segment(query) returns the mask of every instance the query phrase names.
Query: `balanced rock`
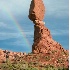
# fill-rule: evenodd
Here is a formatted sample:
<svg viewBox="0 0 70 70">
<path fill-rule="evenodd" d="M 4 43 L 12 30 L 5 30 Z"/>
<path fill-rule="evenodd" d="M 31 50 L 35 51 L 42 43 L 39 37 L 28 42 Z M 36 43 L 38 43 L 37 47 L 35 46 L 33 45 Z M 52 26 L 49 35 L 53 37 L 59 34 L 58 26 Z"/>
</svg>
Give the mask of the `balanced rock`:
<svg viewBox="0 0 70 70">
<path fill-rule="evenodd" d="M 44 5 L 42 0 L 32 0 L 31 3 L 29 13 L 29 19 L 33 21 L 38 20 L 42 21 L 44 19 L 45 9 Z"/>
<path fill-rule="evenodd" d="M 34 42 L 32 46 L 32 52 L 35 53 L 46 53 L 54 51 L 58 50 L 57 51 L 58 53 L 64 51 L 65 51 L 59 43 L 53 40 L 51 35 L 49 29 L 44 26 L 45 22 L 44 24 L 43 20 L 45 12 L 45 8 L 42 0 L 32 0 L 31 3 L 29 13 L 29 19 L 32 20 L 35 25 L 34 26 Z"/>
</svg>

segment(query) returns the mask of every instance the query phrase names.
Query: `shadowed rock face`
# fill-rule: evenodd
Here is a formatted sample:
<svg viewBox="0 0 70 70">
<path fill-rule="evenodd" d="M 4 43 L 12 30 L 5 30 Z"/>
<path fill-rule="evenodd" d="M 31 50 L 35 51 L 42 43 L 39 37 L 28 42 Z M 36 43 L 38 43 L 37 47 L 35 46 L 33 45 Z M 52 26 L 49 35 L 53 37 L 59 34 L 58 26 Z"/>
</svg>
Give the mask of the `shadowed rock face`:
<svg viewBox="0 0 70 70">
<path fill-rule="evenodd" d="M 53 40 L 51 35 L 49 29 L 44 26 L 45 23 L 43 21 L 45 10 L 45 8 L 42 0 L 32 0 L 30 7 L 29 14 L 29 19 L 32 20 L 35 25 L 34 26 L 34 42 L 32 46 L 32 52 L 35 53 L 47 53 L 52 51 L 56 51 L 56 49 L 58 53 L 59 52 L 65 51 L 59 43 Z"/>
<path fill-rule="evenodd" d="M 33 20 L 38 20 L 42 21 L 44 18 L 45 8 L 42 0 L 32 0 L 31 3 L 29 12 L 29 16 L 30 20 L 35 21 Z"/>
</svg>

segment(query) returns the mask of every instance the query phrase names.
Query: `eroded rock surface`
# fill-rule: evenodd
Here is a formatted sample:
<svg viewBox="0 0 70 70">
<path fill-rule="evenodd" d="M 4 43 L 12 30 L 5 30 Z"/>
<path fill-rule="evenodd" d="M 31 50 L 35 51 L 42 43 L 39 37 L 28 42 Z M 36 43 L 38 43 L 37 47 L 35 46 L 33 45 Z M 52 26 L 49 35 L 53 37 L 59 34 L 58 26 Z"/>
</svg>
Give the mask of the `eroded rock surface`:
<svg viewBox="0 0 70 70">
<path fill-rule="evenodd" d="M 44 18 L 45 8 L 42 0 L 32 0 L 31 3 L 29 12 L 29 16 L 30 20 L 35 21 L 33 20 L 38 20 L 42 21 Z"/>
<path fill-rule="evenodd" d="M 46 28 L 44 24 L 45 24 L 43 21 L 44 16 L 45 12 L 45 8 L 42 0 L 32 0 L 30 7 L 29 14 L 29 19 L 33 21 L 34 25 L 34 42 L 32 46 L 32 52 L 35 53 L 47 53 L 52 51 L 56 51 L 56 49 L 58 53 L 59 52 L 65 51 L 59 43 L 53 40 L 51 34 L 50 35 L 50 30 L 47 28 Z"/>
<path fill-rule="evenodd" d="M 6 50 L 1 50 L 0 48 L 0 63 L 6 62 L 8 58 L 10 61 L 14 61 L 16 58 L 25 56 L 26 54 L 27 53 L 18 52 L 14 52 Z"/>
<path fill-rule="evenodd" d="M 44 24 L 46 23 L 44 21 L 43 23 L 44 13 L 44 9 L 45 11 L 44 6 L 42 0 L 32 0 L 30 8 L 30 12 L 29 16 L 30 20 L 32 20 L 34 24 L 34 42 L 32 46 L 32 53 L 28 54 L 20 52 L 15 52 L 4 50 L 0 50 L 0 64 L 5 62 L 5 64 L 8 58 L 13 64 L 15 63 L 19 63 L 23 61 L 27 61 L 25 62 L 29 64 L 27 65 L 31 64 L 34 68 L 35 65 L 35 67 L 39 67 L 40 68 L 45 67 L 49 65 L 50 66 L 58 67 L 59 68 L 63 68 L 61 67 L 66 68 L 70 67 L 69 66 L 69 51 L 64 49 L 59 43 L 53 40 L 51 34 L 50 35 L 50 30 L 47 28 L 46 28 Z M 41 6 L 41 8 L 37 7 L 40 6 Z"/>
<path fill-rule="evenodd" d="M 51 34 L 50 35 L 50 30 L 44 26 L 44 22 L 38 21 L 38 24 L 37 22 L 33 23 L 35 24 L 34 27 L 34 42 L 32 48 L 32 52 L 35 53 L 46 53 L 50 52 L 55 51 L 59 53 L 61 52 L 65 52 L 65 51 L 59 43 L 53 40 Z"/>
</svg>

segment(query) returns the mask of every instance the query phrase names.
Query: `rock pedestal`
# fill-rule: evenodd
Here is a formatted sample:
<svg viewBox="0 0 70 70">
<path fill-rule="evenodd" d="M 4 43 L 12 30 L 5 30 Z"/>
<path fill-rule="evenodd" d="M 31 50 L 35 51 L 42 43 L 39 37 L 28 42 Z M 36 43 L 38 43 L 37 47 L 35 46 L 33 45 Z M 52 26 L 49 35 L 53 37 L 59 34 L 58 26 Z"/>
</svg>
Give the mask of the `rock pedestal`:
<svg viewBox="0 0 70 70">
<path fill-rule="evenodd" d="M 57 53 L 58 52 L 62 51 L 60 50 L 65 51 L 59 43 L 53 40 L 51 35 L 49 29 L 44 26 L 44 22 L 42 21 L 38 21 L 40 22 L 34 22 L 35 26 L 34 24 L 34 42 L 32 46 L 32 52 L 35 53 L 47 53 L 52 51 L 56 51 L 57 49 Z"/>
</svg>

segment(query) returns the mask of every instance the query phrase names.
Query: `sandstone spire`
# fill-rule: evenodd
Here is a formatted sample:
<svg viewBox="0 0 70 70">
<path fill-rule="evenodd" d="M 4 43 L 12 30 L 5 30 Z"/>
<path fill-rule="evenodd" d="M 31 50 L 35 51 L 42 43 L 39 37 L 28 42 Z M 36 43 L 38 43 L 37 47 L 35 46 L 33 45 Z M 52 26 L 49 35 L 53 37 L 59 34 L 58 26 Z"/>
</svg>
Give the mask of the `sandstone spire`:
<svg viewBox="0 0 70 70">
<path fill-rule="evenodd" d="M 49 29 L 44 26 L 44 22 L 43 21 L 45 12 L 45 8 L 42 0 L 32 0 L 30 7 L 29 14 L 29 19 L 32 20 L 35 25 L 34 26 L 34 42 L 32 46 L 32 52 L 35 53 L 46 53 L 54 51 L 58 50 L 57 51 L 59 54 L 61 51 L 65 51 L 59 43 L 53 40 L 51 35 Z"/>
</svg>

